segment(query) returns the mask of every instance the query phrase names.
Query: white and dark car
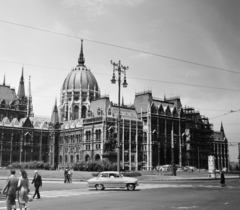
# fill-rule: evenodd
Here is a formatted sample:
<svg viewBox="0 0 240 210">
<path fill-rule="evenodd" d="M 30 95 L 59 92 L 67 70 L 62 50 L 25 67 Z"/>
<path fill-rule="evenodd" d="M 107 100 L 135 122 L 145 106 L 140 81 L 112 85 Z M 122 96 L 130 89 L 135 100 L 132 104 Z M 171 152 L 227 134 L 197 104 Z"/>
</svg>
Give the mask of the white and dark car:
<svg viewBox="0 0 240 210">
<path fill-rule="evenodd" d="M 96 188 L 96 190 L 103 190 L 106 188 L 127 188 L 127 190 L 135 190 L 136 186 L 138 186 L 138 179 L 130 177 L 124 177 L 121 173 L 114 171 L 107 171 L 103 172 L 100 172 L 98 176 L 87 180 L 88 186 L 90 188 Z"/>
</svg>

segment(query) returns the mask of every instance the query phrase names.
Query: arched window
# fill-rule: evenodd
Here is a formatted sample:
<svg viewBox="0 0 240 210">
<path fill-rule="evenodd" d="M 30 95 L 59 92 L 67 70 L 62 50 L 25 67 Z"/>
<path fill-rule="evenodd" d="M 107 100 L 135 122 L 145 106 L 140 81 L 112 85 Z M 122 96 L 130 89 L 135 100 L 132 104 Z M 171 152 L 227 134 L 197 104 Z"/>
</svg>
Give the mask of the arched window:
<svg viewBox="0 0 240 210">
<path fill-rule="evenodd" d="M 59 162 L 62 163 L 62 156 L 60 154 L 59 158 Z"/>
<path fill-rule="evenodd" d="M 86 141 L 90 141 L 91 137 L 91 131 L 86 131 Z"/>
<path fill-rule="evenodd" d="M 80 107 L 76 106 L 74 108 L 74 113 L 73 120 L 80 118 L 79 117 L 79 108 Z"/>
<path fill-rule="evenodd" d="M 96 140 L 101 140 L 101 130 L 99 129 L 100 130 L 96 130 Z"/>
<path fill-rule="evenodd" d="M 82 109 L 81 116 L 82 114 L 81 118 L 86 118 L 86 112 L 87 110 L 85 106 L 82 106 Z"/>
<path fill-rule="evenodd" d="M 76 155 L 76 161 L 79 162 L 79 155 Z"/>
<path fill-rule="evenodd" d="M 66 154 L 65 156 L 65 163 L 69 162 L 68 161 L 68 158 Z"/>
<path fill-rule="evenodd" d="M 88 155 L 85 156 L 85 160 L 86 162 L 90 161 L 90 156 Z"/>
<path fill-rule="evenodd" d="M 26 136 L 26 142 L 29 143 L 30 143 L 31 136 L 28 134 Z"/>
<path fill-rule="evenodd" d="M 71 155 L 71 163 L 73 163 L 74 159 L 73 155 Z"/>
<path fill-rule="evenodd" d="M 95 155 L 95 159 L 96 161 L 100 160 L 100 155 L 98 154 Z"/>
</svg>

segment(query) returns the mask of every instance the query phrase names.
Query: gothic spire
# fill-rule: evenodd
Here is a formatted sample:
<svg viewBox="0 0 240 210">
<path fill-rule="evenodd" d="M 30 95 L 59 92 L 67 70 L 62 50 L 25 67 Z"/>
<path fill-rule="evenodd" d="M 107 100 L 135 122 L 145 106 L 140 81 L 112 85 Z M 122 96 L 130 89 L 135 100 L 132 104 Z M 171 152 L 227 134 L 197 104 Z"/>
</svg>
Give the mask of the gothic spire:
<svg viewBox="0 0 240 210">
<path fill-rule="evenodd" d="M 57 105 L 57 98 L 55 99 L 55 103 L 52 113 L 51 117 L 51 121 L 55 126 L 57 122 L 59 122 L 58 112 Z"/>
<path fill-rule="evenodd" d="M 17 98 L 23 99 L 21 98 L 25 97 L 25 92 L 24 79 L 23 74 L 24 70 L 22 66 L 22 73 L 19 84 L 18 92 L 17 96 L 19 97 Z"/>
<path fill-rule="evenodd" d="M 83 65 L 84 65 L 85 61 L 83 51 L 83 40 L 81 40 L 81 49 L 80 54 L 78 60 L 78 64 Z"/>
<path fill-rule="evenodd" d="M 225 134 L 222 122 L 221 121 L 221 126 L 220 131 L 223 135 L 225 138 Z"/>
</svg>

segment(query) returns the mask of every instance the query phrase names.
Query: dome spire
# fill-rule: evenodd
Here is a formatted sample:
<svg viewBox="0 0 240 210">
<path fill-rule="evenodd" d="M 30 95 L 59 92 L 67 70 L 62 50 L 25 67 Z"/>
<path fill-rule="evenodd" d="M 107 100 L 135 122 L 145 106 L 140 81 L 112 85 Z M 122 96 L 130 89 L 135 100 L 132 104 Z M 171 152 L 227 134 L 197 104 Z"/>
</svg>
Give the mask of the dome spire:
<svg viewBox="0 0 240 210">
<path fill-rule="evenodd" d="M 5 73 L 4 75 L 3 86 L 5 86 Z"/>
<path fill-rule="evenodd" d="M 81 49 L 80 54 L 78 60 L 78 64 L 83 65 L 84 65 L 85 61 L 83 51 L 83 40 L 81 40 Z"/>
</svg>

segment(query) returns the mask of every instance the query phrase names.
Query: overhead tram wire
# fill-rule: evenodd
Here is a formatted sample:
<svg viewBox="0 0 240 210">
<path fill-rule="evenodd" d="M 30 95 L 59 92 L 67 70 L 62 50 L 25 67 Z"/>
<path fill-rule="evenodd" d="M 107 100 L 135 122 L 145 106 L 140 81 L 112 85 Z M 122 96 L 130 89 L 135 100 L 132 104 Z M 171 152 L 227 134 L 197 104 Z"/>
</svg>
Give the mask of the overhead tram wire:
<svg viewBox="0 0 240 210">
<path fill-rule="evenodd" d="M 128 78 L 137 80 L 141 80 L 155 82 L 159 82 L 169 84 L 174 84 L 178 85 L 189 86 L 203 88 L 213 89 L 229 91 L 233 91 L 240 92 L 240 89 L 235 89 L 223 88 L 219 87 L 207 86 L 191 84 L 176 82 L 167 81 L 151 79 L 147 79 L 135 77 L 131 77 L 129 76 Z M 36 64 L 32 64 L 24 63 L 24 65 L 28 66 L 32 66 L 46 68 L 53 69 L 66 70 L 70 70 L 68 69 L 56 67 L 45 66 Z M 22 63 L 18 62 L 10 61 L 0 60 L 0 62 L 3 62 L 17 64 L 21 64 L 22 66 Z M 109 74 L 99 73 L 97 72 L 92 72 L 95 74 L 108 76 L 112 76 Z"/>
<path fill-rule="evenodd" d="M 0 22 L 7 24 L 15 25 L 16 26 L 23 27 L 31 29 L 45 32 L 63 36 L 76 39 L 81 40 L 81 39 L 87 41 L 103 45 L 105 45 L 113 47 L 131 51 L 142 53 L 150 55 L 164 58 L 186 63 L 194 65 L 196 65 L 204 67 L 209 68 L 220 71 L 237 74 L 240 74 L 240 72 L 235 71 L 218 67 L 208 65 L 190 61 L 185 60 L 172 57 L 159 54 L 145 51 L 131 48 L 118 45 L 114 44 L 112 44 L 95 40 L 89 39 L 67 34 L 56 32 L 49 30 L 35 27 L 21 24 L 10 22 L 11 21 L 0 20 Z"/>
<path fill-rule="evenodd" d="M 219 115 L 208 119 L 213 119 L 223 116 L 237 112 L 239 112 L 240 110 L 240 109 L 238 110 L 233 110 L 235 111 L 231 110 L 227 113 L 225 113 L 221 115 Z"/>
</svg>

